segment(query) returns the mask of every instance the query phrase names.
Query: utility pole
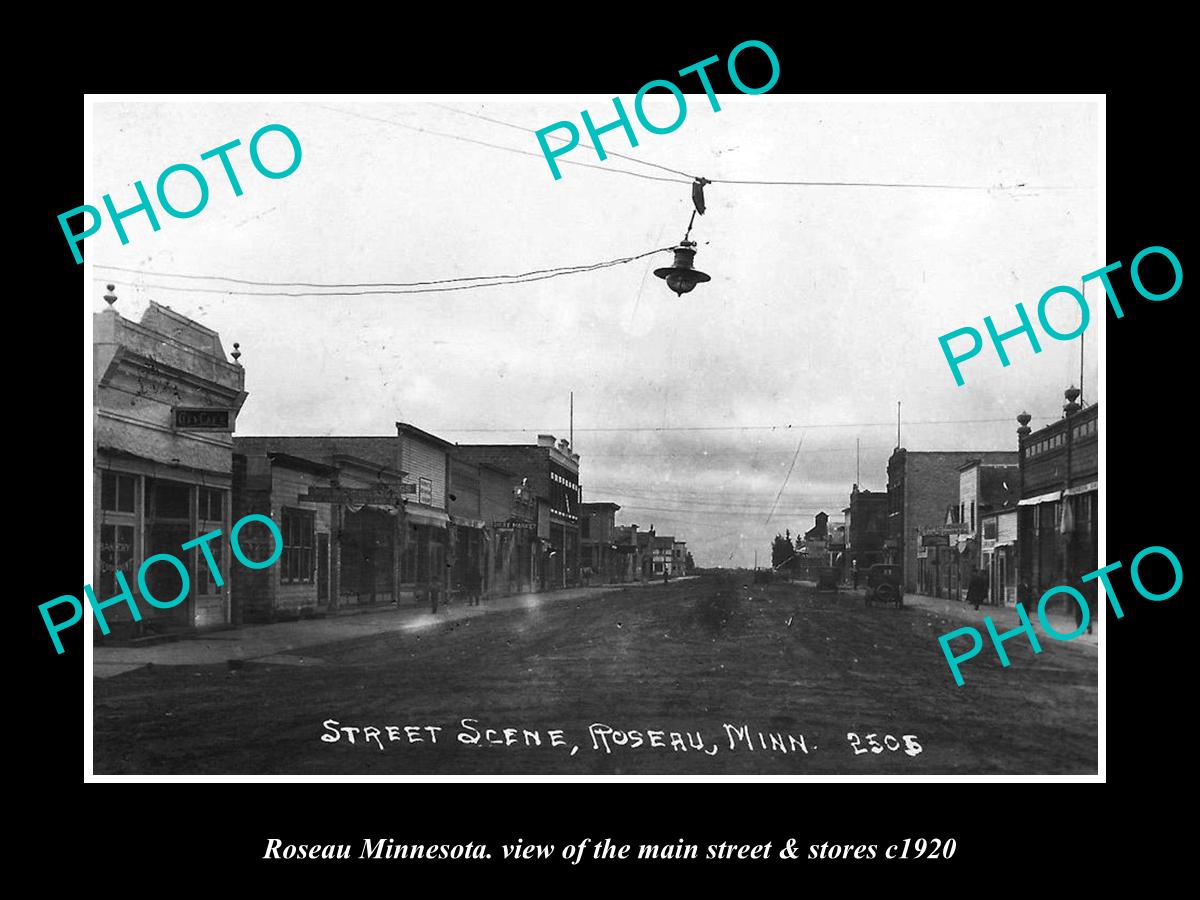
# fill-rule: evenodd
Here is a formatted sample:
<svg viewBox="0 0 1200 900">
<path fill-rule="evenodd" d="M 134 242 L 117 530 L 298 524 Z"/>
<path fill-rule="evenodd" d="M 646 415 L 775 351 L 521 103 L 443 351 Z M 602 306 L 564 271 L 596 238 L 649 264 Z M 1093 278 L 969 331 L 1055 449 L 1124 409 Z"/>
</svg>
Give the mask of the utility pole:
<svg viewBox="0 0 1200 900">
<path fill-rule="evenodd" d="M 856 437 L 856 484 L 861 486 L 860 457 L 860 439 Z"/>
<path fill-rule="evenodd" d="M 569 419 L 570 423 L 569 428 L 569 442 L 573 451 L 573 390 L 570 393 L 570 410 Z"/>
<path fill-rule="evenodd" d="M 1080 369 L 1079 386 L 1080 392 L 1079 401 L 1081 410 L 1085 406 L 1084 397 L 1084 336 L 1085 332 L 1081 332 L 1080 337 Z M 1086 286 L 1085 282 L 1081 282 L 1081 292 Z"/>
<path fill-rule="evenodd" d="M 898 450 L 901 445 L 901 401 L 897 401 L 897 436 L 896 447 Z"/>
</svg>

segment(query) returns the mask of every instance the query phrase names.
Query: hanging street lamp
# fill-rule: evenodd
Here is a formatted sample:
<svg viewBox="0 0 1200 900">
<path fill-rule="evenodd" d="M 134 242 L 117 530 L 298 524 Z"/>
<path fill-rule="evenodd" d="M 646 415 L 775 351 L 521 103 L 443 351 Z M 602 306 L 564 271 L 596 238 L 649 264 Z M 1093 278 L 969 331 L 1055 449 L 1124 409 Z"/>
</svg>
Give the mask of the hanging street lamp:
<svg viewBox="0 0 1200 900">
<path fill-rule="evenodd" d="M 692 291 L 697 284 L 712 280 L 709 275 L 694 268 L 693 263 L 696 252 L 697 243 L 685 239 L 673 250 L 675 257 L 673 266 L 655 269 L 654 274 L 666 281 L 667 286 L 679 296 Z"/>
</svg>

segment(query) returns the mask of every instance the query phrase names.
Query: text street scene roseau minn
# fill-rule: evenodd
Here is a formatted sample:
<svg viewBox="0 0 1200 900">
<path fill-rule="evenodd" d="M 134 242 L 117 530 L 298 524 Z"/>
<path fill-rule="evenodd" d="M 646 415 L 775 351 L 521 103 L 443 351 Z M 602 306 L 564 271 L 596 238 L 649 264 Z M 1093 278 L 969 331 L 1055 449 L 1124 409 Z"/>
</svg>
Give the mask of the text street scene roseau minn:
<svg viewBox="0 0 1200 900">
<path fill-rule="evenodd" d="M 1164 547 L 1099 571 L 1099 323 L 1113 306 L 1162 301 L 1181 271 L 1170 247 L 1114 263 L 1099 256 L 1097 102 L 816 102 L 769 94 L 778 60 L 753 41 L 701 69 L 667 60 L 649 90 L 609 100 L 96 102 L 93 194 L 63 214 L 63 256 L 83 258 L 93 316 L 92 572 L 74 595 L 39 597 L 48 648 L 67 664 L 73 631 L 92 645 L 93 770 L 100 775 L 350 774 L 775 775 L 1096 774 L 1099 631 L 1116 623 L 1110 592 L 1126 606 L 1167 596 L 1179 561 Z"/>
</svg>

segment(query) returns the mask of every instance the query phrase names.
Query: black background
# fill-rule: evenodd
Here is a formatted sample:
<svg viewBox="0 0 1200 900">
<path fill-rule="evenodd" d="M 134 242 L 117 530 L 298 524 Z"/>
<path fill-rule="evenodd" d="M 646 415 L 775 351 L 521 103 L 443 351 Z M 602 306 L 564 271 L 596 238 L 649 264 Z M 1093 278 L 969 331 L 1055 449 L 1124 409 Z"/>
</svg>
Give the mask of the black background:
<svg viewBox="0 0 1200 900">
<path fill-rule="evenodd" d="M 25 285 L 7 336 L 16 410 L 11 416 L 9 478 L 29 479 L 11 495 L 9 574 L 17 582 L 9 601 L 25 641 L 13 686 L 24 702 L 9 714 L 7 745 L 30 839 L 57 866 L 81 857 L 90 879 L 151 891 L 193 886 L 238 888 L 246 875 L 271 886 L 339 884 L 358 890 L 364 876 L 392 890 L 459 890 L 548 874 L 563 892 L 604 881 L 638 892 L 646 879 L 759 891 L 873 883 L 1019 890 L 1094 877 L 1117 859 L 1158 866 L 1176 855 L 1172 809 L 1193 761 L 1190 683 L 1185 675 L 1188 587 L 1162 604 L 1137 598 L 1128 580 L 1128 561 L 1145 546 L 1166 545 L 1189 570 L 1186 470 L 1192 455 L 1186 286 L 1165 303 L 1145 302 L 1129 284 L 1128 263 L 1144 246 L 1166 245 L 1188 269 L 1183 227 L 1193 157 L 1179 131 L 1185 99 L 1171 85 L 1168 48 L 1110 35 L 1091 41 L 1073 28 L 1016 28 L 944 39 L 873 38 L 809 24 L 677 27 L 684 10 L 667 8 L 619 19 L 600 7 L 589 25 L 568 24 L 549 8 L 545 34 L 514 40 L 512 20 L 496 31 L 463 14 L 472 34 L 397 24 L 373 39 L 362 24 L 343 34 L 291 35 L 292 23 L 199 42 L 195 64 L 129 58 L 131 37 L 115 33 L 91 58 L 84 88 L 91 91 L 220 92 L 425 91 L 634 94 L 640 86 L 716 53 L 723 61 L 709 70 L 719 97 L 734 93 L 722 65 L 730 49 L 747 37 L 766 41 L 777 52 L 783 74 L 772 92 L 1107 92 L 1107 257 L 1089 268 L 1123 260 L 1113 279 L 1127 315 L 1107 318 L 1108 380 L 1101 439 L 1107 442 L 1107 558 L 1126 563 L 1114 579 L 1127 615 L 1107 618 L 1107 786 L 1051 783 L 926 783 L 488 784 L 83 784 L 82 626 L 64 635 L 66 654 L 56 657 L 36 607 L 50 597 L 81 592 L 77 536 L 89 527 L 90 499 L 80 500 L 80 406 L 89 417 L 91 373 L 73 360 L 83 277 L 59 231 L 56 214 L 97 199 L 81 195 L 82 89 L 64 79 L 28 100 L 8 144 L 20 157 L 9 178 L 28 195 L 10 233 L 9 274 Z M 578 842 L 583 836 L 623 843 L 720 843 L 894 843 L 913 836 L 956 838 L 956 858 L 940 862 L 604 863 L 453 863 L 286 864 L 261 861 L 265 840 L 354 844 L 381 835 L 406 843 Z M 763 84 L 752 50 L 738 60 L 746 84 Z M 967 284 L 963 292 L 999 290 L 989 284 Z M 791 159 L 780 161 L 782 173 L 803 170 Z"/>
</svg>

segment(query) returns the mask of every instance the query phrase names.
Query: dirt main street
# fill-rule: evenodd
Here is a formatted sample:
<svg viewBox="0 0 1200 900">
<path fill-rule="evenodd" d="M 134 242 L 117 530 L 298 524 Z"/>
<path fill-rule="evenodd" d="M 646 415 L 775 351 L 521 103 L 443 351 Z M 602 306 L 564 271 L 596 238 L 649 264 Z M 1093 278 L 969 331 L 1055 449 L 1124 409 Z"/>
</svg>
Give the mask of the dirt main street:
<svg viewBox="0 0 1200 900">
<path fill-rule="evenodd" d="M 936 637 L 964 623 L 924 608 L 866 608 L 858 596 L 819 594 L 795 584 L 760 585 L 729 575 L 629 590 L 306 648 L 300 665 L 271 661 L 199 666 L 153 666 L 94 681 L 94 760 L 97 774 L 879 774 L 1093 774 L 1097 766 L 1097 659 L 1095 645 L 1045 639 L 1037 656 L 1022 637 L 1006 642 L 1012 665 L 1002 669 L 989 645 L 963 668 L 966 686 L 956 687 Z"/>
</svg>

